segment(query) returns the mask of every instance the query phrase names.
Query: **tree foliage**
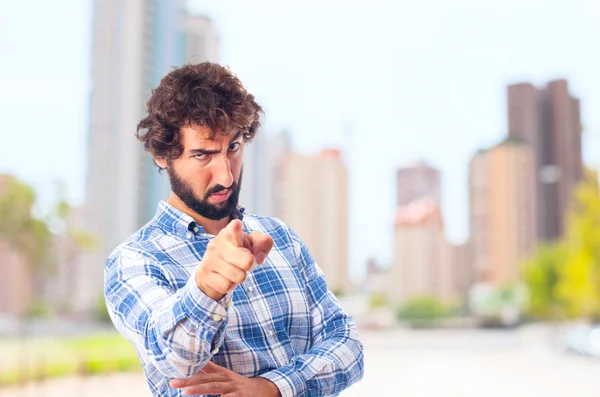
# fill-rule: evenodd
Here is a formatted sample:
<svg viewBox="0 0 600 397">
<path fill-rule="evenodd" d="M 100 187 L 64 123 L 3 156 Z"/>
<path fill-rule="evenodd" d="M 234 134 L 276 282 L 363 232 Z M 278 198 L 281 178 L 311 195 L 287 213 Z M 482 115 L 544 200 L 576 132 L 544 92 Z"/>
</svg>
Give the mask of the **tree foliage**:
<svg viewBox="0 0 600 397">
<path fill-rule="evenodd" d="M 573 201 L 566 220 L 566 228 L 564 236 L 560 241 L 541 247 L 533 258 L 526 262 L 524 269 L 525 280 L 529 289 L 531 314 L 537 317 L 554 319 L 567 318 L 588 318 L 596 320 L 600 319 L 600 193 L 597 173 L 588 169 L 574 192 Z"/>
<path fill-rule="evenodd" d="M 35 194 L 32 188 L 12 177 L 7 177 L 0 195 L 0 238 L 7 243 L 10 248 L 24 257 L 31 271 L 39 270 L 50 252 L 52 241 L 52 235 L 47 226 L 46 222 L 33 216 L 33 209 L 35 202 Z"/>
</svg>

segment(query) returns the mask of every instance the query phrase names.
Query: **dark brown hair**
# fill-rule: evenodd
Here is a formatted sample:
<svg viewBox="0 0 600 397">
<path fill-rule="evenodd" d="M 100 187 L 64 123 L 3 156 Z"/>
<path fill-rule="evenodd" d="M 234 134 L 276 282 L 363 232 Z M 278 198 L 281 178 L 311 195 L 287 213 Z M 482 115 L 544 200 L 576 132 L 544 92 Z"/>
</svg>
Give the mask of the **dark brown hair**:
<svg viewBox="0 0 600 397">
<path fill-rule="evenodd" d="M 259 115 L 262 111 L 261 107 L 255 102 L 254 97 L 246 91 L 239 79 L 223 66 L 213 63 L 207 62 L 193 65 L 187 64 L 168 73 L 161 81 L 158 87 L 152 91 L 151 97 L 147 103 L 148 116 L 141 120 L 137 127 L 137 139 L 144 143 L 144 148 L 155 158 L 177 159 L 183 152 L 183 147 L 180 142 L 180 127 L 195 124 L 208 127 L 211 132 L 209 138 L 213 139 L 216 133 L 227 135 L 234 130 L 243 132 L 244 139 L 247 143 L 253 139 L 260 124 Z M 146 130 L 145 134 L 140 132 Z"/>
</svg>

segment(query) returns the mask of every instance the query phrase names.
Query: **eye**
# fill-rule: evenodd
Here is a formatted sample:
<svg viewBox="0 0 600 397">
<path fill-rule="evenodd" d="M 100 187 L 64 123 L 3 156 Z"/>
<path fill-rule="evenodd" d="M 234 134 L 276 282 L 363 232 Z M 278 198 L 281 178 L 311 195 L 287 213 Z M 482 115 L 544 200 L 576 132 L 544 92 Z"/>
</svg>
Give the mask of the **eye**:
<svg viewBox="0 0 600 397">
<path fill-rule="evenodd" d="M 241 145 L 239 142 L 235 142 L 230 145 L 228 150 L 231 152 L 237 152 L 239 149 Z"/>
</svg>

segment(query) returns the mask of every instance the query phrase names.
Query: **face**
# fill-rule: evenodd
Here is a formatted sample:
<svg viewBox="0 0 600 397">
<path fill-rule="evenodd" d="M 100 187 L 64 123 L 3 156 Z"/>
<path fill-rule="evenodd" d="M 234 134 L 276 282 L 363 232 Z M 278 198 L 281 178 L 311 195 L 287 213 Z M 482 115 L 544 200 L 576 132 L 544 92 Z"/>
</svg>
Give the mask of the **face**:
<svg viewBox="0 0 600 397">
<path fill-rule="evenodd" d="M 189 208 L 202 217 L 213 220 L 219 220 L 229 217 L 237 205 L 241 186 L 242 170 L 242 162 L 244 145 L 242 133 L 234 130 L 227 136 L 217 133 L 212 140 L 208 139 L 209 127 L 194 125 L 181 128 L 181 140 L 184 150 L 182 155 L 175 160 L 155 159 L 156 163 L 162 168 L 166 167 L 170 179 L 172 192 Z"/>
</svg>

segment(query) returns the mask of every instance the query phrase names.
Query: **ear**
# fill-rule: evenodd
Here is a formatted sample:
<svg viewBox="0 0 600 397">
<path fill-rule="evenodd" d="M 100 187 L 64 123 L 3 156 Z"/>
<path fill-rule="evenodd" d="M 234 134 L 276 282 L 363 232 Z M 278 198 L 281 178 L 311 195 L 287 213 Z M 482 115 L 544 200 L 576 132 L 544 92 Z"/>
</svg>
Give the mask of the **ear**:
<svg viewBox="0 0 600 397">
<path fill-rule="evenodd" d="M 155 164 L 159 166 L 162 169 L 166 169 L 167 167 L 167 159 L 165 158 L 154 158 L 154 160 Z"/>
</svg>

